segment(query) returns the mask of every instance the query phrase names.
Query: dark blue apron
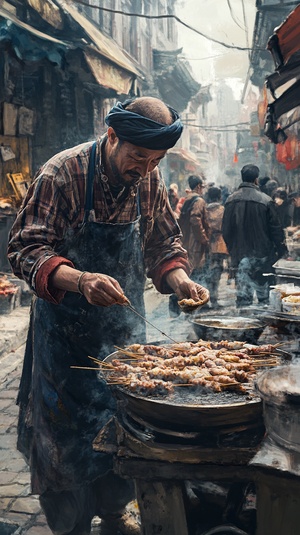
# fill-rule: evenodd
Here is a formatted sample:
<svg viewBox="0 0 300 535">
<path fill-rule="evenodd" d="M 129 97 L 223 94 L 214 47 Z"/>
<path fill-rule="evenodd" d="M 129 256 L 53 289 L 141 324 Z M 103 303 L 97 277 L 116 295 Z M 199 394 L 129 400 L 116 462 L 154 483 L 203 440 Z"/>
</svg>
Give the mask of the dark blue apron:
<svg viewBox="0 0 300 535">
<path fill-rule="evenodd" d="M 47 489 L 59 491 L 78 487 L 101 476 L 112 467 L 112 456 L 93 452 L 92 440 L 115 412 L 115 401 L 108 386 L 96 372 L 74 369 L 70 366 L 93 366 L 93 362 L 86 357 L 90 355 L 102 359 L 114 350 L 114 345 L 122 346 L 136 341 L 145 342 L 145 325 L 127 307 L 116 305 L 109 307 L 94 306 L 89 304 L 83 295 L 68 291 L 59 306 L 37 298 L 33 304 L 31 328 L 29 333 L 19 394 L 20 415 L 18 448 L 30 459 L 32 479 L 32 492 L 40 494 Z M 96 142 L 91 153 L 86 192 L 84 221 L 79 231 L 71 231 L 64 246 L 57 252 L 72 261 L 78 270 L 108 274 L 118 281 L 132 304 L 141 314 L 145 314 L 143 296 L 145 277 L 140 228 L 139 199 L 137 200 L 138 212 L 136 221 L 124 224 L 97 223 L 89 221 L 89 215 L 93 207 L 94 174 Z"/>
</svg>

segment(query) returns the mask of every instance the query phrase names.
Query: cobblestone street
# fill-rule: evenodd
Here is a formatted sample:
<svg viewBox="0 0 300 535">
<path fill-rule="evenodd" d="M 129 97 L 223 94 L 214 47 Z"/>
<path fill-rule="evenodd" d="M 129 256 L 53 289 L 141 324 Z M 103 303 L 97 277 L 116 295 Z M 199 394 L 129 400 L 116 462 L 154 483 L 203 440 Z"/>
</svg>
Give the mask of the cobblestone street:
<svg viewBox="0 0 300 535">
<path fill-rule="evenodd" d="M 50 535 L 51 531 L 47 526 L 39 504 L 38 497 L 30 494 L 29 472 L 26 463 L 16 447 L 17 433 L 17 421 L 18 409 L 16 402 L 23 360 L 24 350 L 29 318 L 29 307 L 19 307 L 10 314 L 0 316 L 0 405 L 1 414 L 0 431 L 0 535 L 20 534 L 37 535 Z"/>
<path fill-rule="evenodd" d="M 21 371 L 29 319 L 29 307 L 18 307 L 10 315 L 0 315 L 0 407 L 1 411 L 0 434 L 0 535 L 47 535 L 51 534 L 40 508 L 38 497 L 30 494 L 29 470 L 23 458 L 16 448 L 18 408 L 16 402 Z M 145 295 L 147 317 L 153 324 L 158 326 L 166 334 L 177 340 L 195 339 L 195 334 L 188 316 L 182 313 L 178 318 L 170 317 L 168 308 L 169 296 L 161 296 L 149 282 Z M 234 304 L 235 290 L 233 284 L 227 284 L 227 277 L 223 275 L 219 296 L 219 300 L 221 307 L 216 313 L 220 314 L 233 315 L 237 314 Z M 162 341 L 162 336 L 154 327 L 147 325 L 147 342 Z M 270 328 L 265 328 L 265 339 L 272 337 L 277 341 L 281 338 Z M 202 314 L 214 314 L 213 310 L 206 310 Z"/>
<path fill-rule="evenodd" d="M 0 316 L 0 407 L 1 411 L 0 434 L 0 535 L 28 535 L 50 535 L 51 531 L 48 527 L 44 516 L 40 508 L 38 497 L 30 495 L 30 482 L 28 468 L 21 454 L 16 448 L 18 407 L 16 401 L 21 372 L 29 319 L 29 307 L 19 307 L 9 314 Z M 147 317 L 153 324 L 157 324 L 162 331 L 178 340 L 191 339 L 195 337 L 192 327 L 184 314 L 177 318 L 170 318 L 168 310 L 169 296 L 162 296 L 149 283 L 145 295 Z M 148 341 L 162 340 L 162 336 L 152 327 L 147 325 L 147 337 Z"/>
</svg>

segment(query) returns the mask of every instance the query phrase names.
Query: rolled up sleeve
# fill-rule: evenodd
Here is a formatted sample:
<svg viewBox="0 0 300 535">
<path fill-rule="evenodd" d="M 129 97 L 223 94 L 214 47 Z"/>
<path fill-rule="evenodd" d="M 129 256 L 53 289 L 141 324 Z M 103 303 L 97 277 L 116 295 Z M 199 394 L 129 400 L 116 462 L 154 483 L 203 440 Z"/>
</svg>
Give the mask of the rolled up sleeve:
<svg viewBox="0 0 300 535">
<path fill-rule="evenodd" d="M 56 246 L 61 242 L 70 224 L 70 215 L 72 211 L 61 188 L 58 180 L 54 180 L 54 176 L 48 176 L 44 174 L 36 178 L 30 188 L 15 221 L 10 233 L 8 247 L 8 257 L 13 271 L 16 276 L 26 281 L 36 295 L 52 302 L 59 302 L 64 295 L 54 290 L 51 296 L 48 278 L 53 270 L 62 263 L 74 266 L 71 262 L 59 256 L 55 250 Z"/>
</svg>

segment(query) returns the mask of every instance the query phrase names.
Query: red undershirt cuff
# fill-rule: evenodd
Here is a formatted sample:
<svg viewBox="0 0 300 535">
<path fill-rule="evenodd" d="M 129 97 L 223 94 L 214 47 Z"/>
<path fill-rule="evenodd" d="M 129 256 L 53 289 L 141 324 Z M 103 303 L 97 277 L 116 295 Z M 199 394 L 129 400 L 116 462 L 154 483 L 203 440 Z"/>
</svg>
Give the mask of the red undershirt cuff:
<svg viewBox="0 0 300 535">
<path fill-rule="evenodd" d="M 160 293 L 165 294 L 173 293 L 173 289 L 169 286 L 166 280 L 166 277 L 171 270 L 182 268 L 188 275 L 190 272 L 190 267 L 187 259 L 180 257 L 175 257 L 165 261 L 155 270 L 153 274 L 148 274 L 152 279 L 155 286 Z"/>
<path fill-rule="evenodd" d="M 63 265 L 67 265 L 74 268 L 74 264 L 66 258 L 58 256 L 53 256 L 43 263 L 39 269 L 36 275 L 35 285 L 35 289 L 38 296 L 43 299 L 54 304 L 59 304 L 62 300 L 66 292 L 65 290 L 58 289 L 52 286 L 50 282 L 52 273 L 58 266 Z"/>
</svg>

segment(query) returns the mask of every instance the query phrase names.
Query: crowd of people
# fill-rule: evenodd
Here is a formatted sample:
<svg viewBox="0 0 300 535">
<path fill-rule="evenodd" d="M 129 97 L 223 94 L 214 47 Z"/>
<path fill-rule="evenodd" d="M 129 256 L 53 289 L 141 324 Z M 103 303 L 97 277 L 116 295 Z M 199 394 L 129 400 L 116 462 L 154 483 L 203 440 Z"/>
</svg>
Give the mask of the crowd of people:
<svg viewBox="0 0 300 535">
<path fill-rule="evenodd" d="M 210 289 L 210 308 L 215 309 L 221 308 L 217 298 L 222 271 L 227 270 L 229 279 L 234 279 L 236 290 L 236 306 L 240 308 L 252 305 L 255 295 L 259 304 L 268 304 L 270 286 L 275 283 L 273 265 L 278 259 L 289 256 L 286 241 L 287 236 L 292 235 L 296 237 L 300 228 L 298 210 L 300 203 L 300 192 L 292 192 L 281 186 L 276 178 L 264 177 L 259 179 L 259 167 L 248 163 L 241 170 L 241 182 L 236 190 L 230 193 L 227 186 L 217 186 L 213 183 L 206 183 L 204 176 L 192 175 L 188 177 L 185 196 L 180 197 L 178 184 L 174 183 L 170 185 L 168 192 L 170 203 L 183 235 L 183 244 L 187 251 L 192 270 L 191 278 Z M 170 311 L 176 313 L 176 305 L 170 296 Z"/>
</svg>

